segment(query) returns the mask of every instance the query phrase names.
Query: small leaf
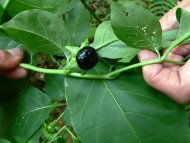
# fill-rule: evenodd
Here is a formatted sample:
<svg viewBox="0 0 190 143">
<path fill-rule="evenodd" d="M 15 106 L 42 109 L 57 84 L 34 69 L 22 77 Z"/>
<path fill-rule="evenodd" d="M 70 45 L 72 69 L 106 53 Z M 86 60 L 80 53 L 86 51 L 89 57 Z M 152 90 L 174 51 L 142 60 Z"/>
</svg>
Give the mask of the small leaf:
<svg viewBox="0 0 190 143">
<path fill-rule="evenodd" d="M 72 43 L 77 46 L 79 46 L 87 37 L 88 31 L 89 33 L 90 25 L 90 15 L 88 11 L 83 5 L 80 1 L 76 1 L 78 2 L 75 2 L 75 6 L 73 10 L 71 12 L 66 23 L 67 28 L 71 35 L 71 43 Z"/>
<path fill-rule="evenodd" d="M 110 21 L 106 21 L 99 25 L 99 26 L 96 31 L 94 42 L 90 45 L 95 48 L 96 48 L 105 43 L 108 43 L 109 41 L 113 41 L 118 39 L 119 40 L 115 42 L 108 45 L 104 47 L 99 50 L 98 51 L 99 56 L 106 58 L 112 59 L 116 59 L 120 61 L 121 62 L 127 63 L 131 61 L 137 54 L 140 51 L 137 49 L 135 49 L 128 46 L 117 38 L 115 35 L 111 26 L 111 22 Z"/>
<path fill-rule="evenodd" d="M 66 88 L 66 98 L 68 105 L 72 126 L 83 143 L 170 143 L 168 142 L 177 143 L 184 143 L 189 142 L 188 134 L 189 132 L 189 128 L 187 115 L 183 107 L 171 101 L 168 97 L 153 89 L 145 83 L 141 75 L 137 74 L 128 73 L 128 75 L 123 75 L 119 78 L 115 80 L 83 80 L 75 78 L 66 78 L 65 81 L 68 85 Z"/>
<path fill-rule="evenodd" d="M 0 125 L 3 130 L 0 130 L 0 135 L 9 139 L 12 141 L 15 140 L 15 142 L 22 143 L 27 141 L 41 126 L 45 120 L 46 118 L 47 120 L 49 113 L 58 105 L 52 104 L 51 98 L 37 89 L 33 87 L 28 87 L 18 96 L 15 95 L 15 98 L 13 98 L 6 102 L 1 103 L 0 106 Z"/>
<path fill-rule="evenodd" d="M 34 10 L 25 11 L 21 13 L 16 16 L 10 21 L 2 25 L 2 27 L 8 34 L 9 35 L 21 41 L 26 47 L 27 48 L 33 53 L 41 51 L 47 54 L 52 55 L 62 55 L 66 53 L 66 49 L 64 47 L 67 43 L 68 45 L 70 41 L 69 37 L 69 33 L 66 30 L 65 25 L 63 21 L 53 14 L 46 11 L 34 9 Z"/>
<path fill-rule="evenodd" d="M 157 18 L 147 10 L 143 8 L 132 3 L 128 4 L 122 5 L 118 3 L 112 2 L 112 10 L 111 15 L 112 27 L 117 37 L 129 46 L 134 48 L 154 50 L 159 49 L 161 41 L 162 33 L 161 27 L 159 22 Z"/>
</svg>

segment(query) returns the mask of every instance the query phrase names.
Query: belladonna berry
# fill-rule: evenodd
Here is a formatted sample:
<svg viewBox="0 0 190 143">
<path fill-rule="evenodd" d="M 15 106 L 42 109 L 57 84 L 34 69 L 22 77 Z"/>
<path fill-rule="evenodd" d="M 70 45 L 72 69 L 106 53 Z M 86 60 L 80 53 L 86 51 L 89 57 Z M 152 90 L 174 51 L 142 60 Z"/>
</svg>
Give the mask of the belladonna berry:
<svg viewBox="0 0 190 143">
<path fill-rule="evenodd" d="M 76 56 L 76 60 L 79 67 L 84 70 L 88 70 L 93 68 L 94 67 L 95 67 L 98 62 L 98 55 L 95 49 L 89 46 L 87 46 L 85 47 L 80 50 L 79 51 Z"/>
</svg>

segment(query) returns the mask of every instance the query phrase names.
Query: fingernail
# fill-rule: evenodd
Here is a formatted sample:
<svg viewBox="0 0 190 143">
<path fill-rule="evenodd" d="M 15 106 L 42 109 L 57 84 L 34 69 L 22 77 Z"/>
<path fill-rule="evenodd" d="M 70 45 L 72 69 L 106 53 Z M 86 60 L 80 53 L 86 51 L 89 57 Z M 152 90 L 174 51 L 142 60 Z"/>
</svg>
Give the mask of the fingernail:
<svg viewBox="0 0 190 143">
<path fill-rule="evenodd" d="M 13 48 L 15 49 L 8 50 L 14 57 L 18 57 L 23 56 L 23 50 L 20 48 Z"/>
</svg>

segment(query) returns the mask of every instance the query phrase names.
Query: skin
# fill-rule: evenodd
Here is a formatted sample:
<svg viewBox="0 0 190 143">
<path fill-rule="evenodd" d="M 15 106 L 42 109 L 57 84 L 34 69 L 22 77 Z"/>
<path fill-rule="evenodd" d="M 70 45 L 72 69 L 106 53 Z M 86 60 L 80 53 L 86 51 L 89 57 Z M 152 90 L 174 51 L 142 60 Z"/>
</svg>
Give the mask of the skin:
<svg viewBox="0 0 190 143">
<path fill-rule="evenodd" d="M 180 104 L 185 104 L 190 103 L 190 60 L 188 60 L 186 64 L 182 66 L 173 64 L 156 64 L 144 66 L 142 69 L 144 78 L 147 83 L 158 90 L 164 93 Z M 180 7 L 189 11 L 190 11 L 190 1 L 188 0 L 183 0 L 183 2 L 179 3 L 175 8 L 171 10 L 164 16 L 160 19 L 160 23 L 163 31 L 167 31 L 172 29 L 176 29 L 178 27 L 178 23 L 176 19 L 175 14 L 177 8 Z M 181 61 L 184 57 L 190 54 L 190 45 L 183 45 L 185 44 L 178 46 L 171 52 L 167 58 L 171 60 Z M 157 58 L 157 55 L 153 52 L 147 50 L 143 50 L 138 54 L 140 62 L 151 60 Z"/>
<path fill-rule="evenodd" d="M 21 79 L 27 76 L 28 72 L 28 71 L 22 68 L 17 67 L 22 60 L 24 56 L 24 54 L 22 50 L 18 48 L 16 48 L 14 49 L 4 51 L 6 50 L 0 50 L 0 75 L 7 78 L 15 80 L 17 79 Z"/>
</svg>

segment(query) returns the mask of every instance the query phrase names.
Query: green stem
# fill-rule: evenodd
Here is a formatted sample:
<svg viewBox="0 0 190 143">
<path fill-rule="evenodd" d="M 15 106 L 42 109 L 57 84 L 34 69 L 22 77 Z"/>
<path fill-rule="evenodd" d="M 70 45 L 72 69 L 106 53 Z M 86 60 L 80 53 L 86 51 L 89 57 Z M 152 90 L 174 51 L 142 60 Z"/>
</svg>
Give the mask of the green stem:
<svg viewBox="0 0 190 143">
<path fill-rule="evenodd" d="M 47 69 L 36 67 L 32 65 L 21 63 L 19 66 L 26 69 L 38 72 L 49 74 L 62 74 L 67 75 L 69 71 L 68 70 L 58 69 Z"/>
<path fill-rule="evenodd" d="M 66 127 L 67 132 L 71 135 L 72 139 L 77 140 L 78 140 L 76 136 L 71 132 L 67 126 Z"/>
<path fill-rule="evenodd" d="M 66 126 L 63 126 L 52 138 L 48 143 L 52 143 L 57 136 L 64 130 L 66 130 Z"/>
<path fill-rule="evenodd" d="M 114 71 L 106 75 L 109 77 L 113 77 L 111 76 L 117 75 L 122 72 L 135 68 L 147 65 L 160 63 L 161 61 L 161 59 L 157 58 L 159 59 L 156 59 L 149 61 L 139 63 L 128 66 Z"/>
<path fill-rule="evenodd" d="M 179 65 L 183 65 L 187 62 L 178 61 L 166 60 L 163 62 L 167 63 L 171 63 Z"/>
<path fill-rule="evenodd" d="M 56 124 L 60 121 L 64 114 L 64 112 L 55 120 Z"/>
<path fill-rule="evenodd" d="M 32 65 L 22 63 L 21 62 L 20 67 L 30 70 L 43 73 L 48 74 L 60 74 L 70 76 L 79 78 L 92 79 L 112 79 L 115 77 L 109 77 L 106 75 L 99 75 L 87 74 L 83 75 L 80 73 L 69 73 L 69 70 L 59 69 L 47 69 L 36 67 Z"/>
</svg>

